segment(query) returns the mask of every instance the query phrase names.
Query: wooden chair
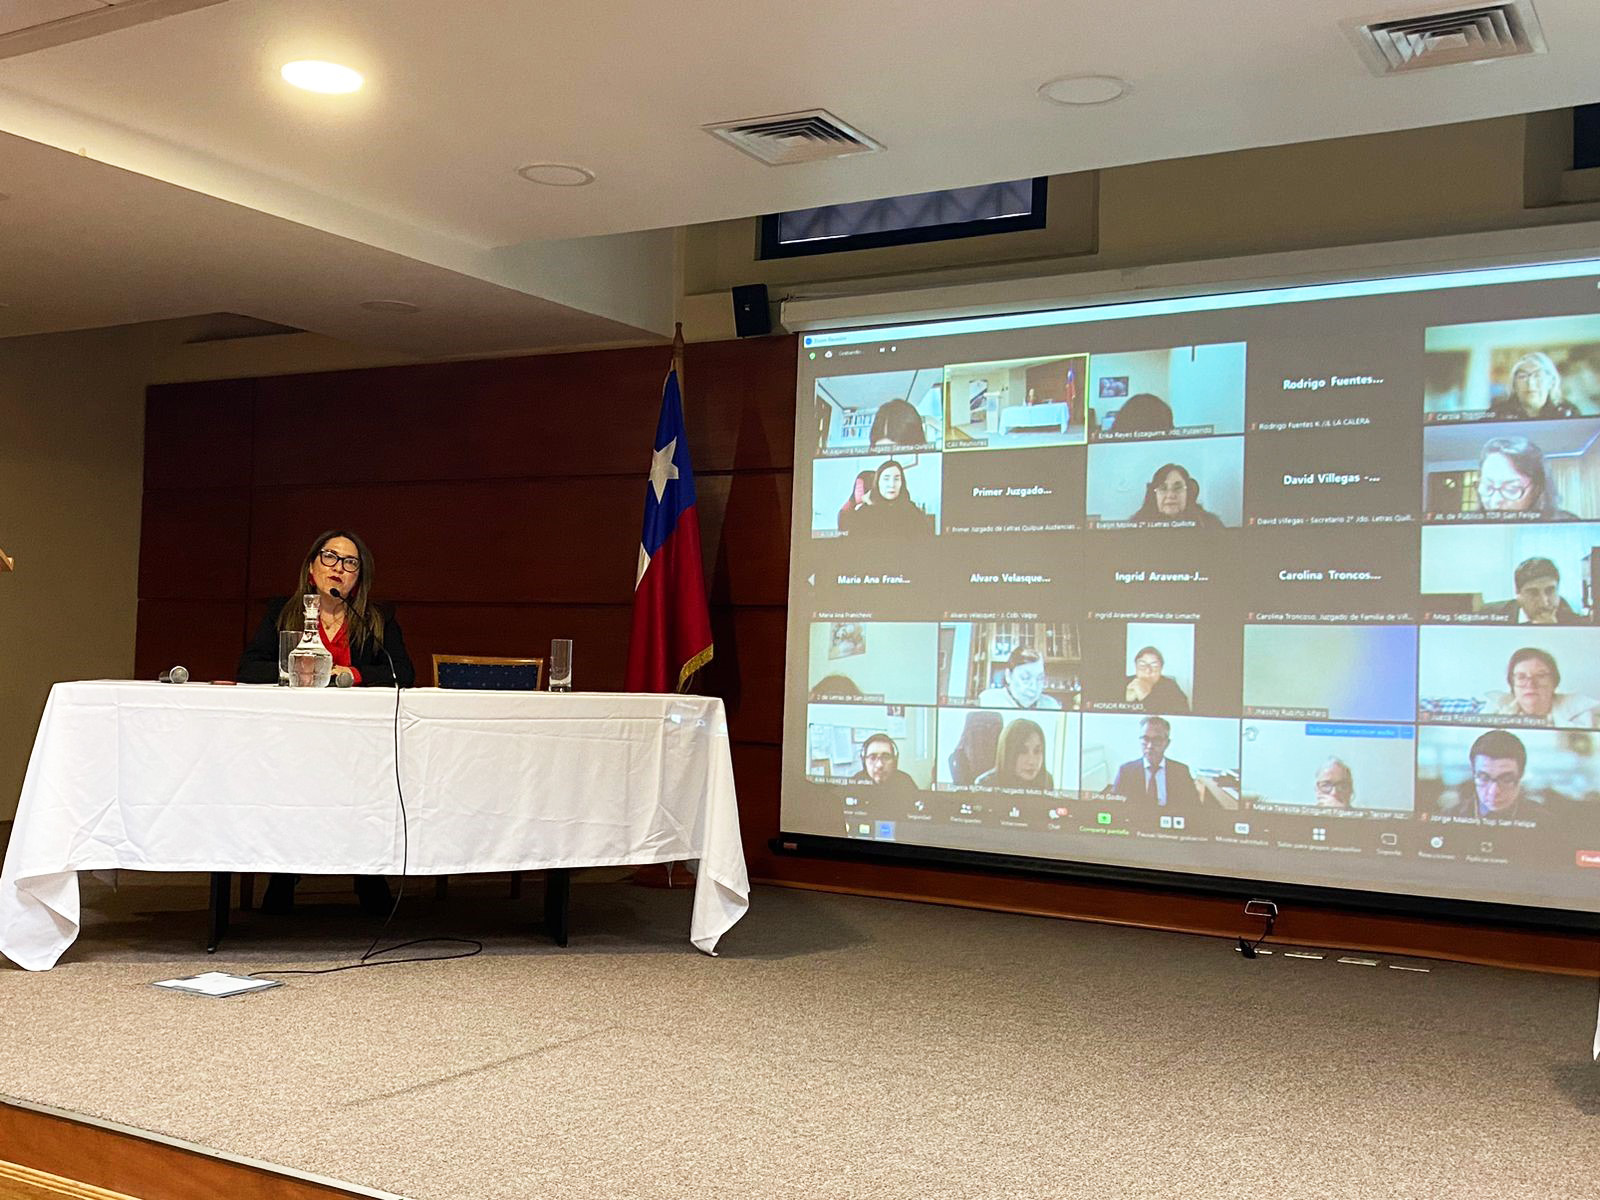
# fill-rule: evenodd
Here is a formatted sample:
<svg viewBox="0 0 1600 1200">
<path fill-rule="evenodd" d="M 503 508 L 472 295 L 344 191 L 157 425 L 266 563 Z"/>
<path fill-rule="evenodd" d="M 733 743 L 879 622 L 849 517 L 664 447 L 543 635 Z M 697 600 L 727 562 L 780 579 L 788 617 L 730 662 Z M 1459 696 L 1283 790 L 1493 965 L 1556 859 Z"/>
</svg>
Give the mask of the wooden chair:
<svg viewBox="0 0 1600 1200">
<path fill-rule="evenodd" d="M 432 654 L 434 687 L 460 689 L 537 691 L 543 683 L 544 658 Z M 546 872 L 545 925 L 548 933 L 558 945 L 565 946 L 568 941 L 567 916 L 570 893 L 570 869 L 553 869 Z M 442 901 L 448 893 L 448 876 L 436 877 L 436 898 Z M 521 872 L 513 872 L 511 882 L 511 895 L 515 899 L 521 895 Z"/>
</svg>

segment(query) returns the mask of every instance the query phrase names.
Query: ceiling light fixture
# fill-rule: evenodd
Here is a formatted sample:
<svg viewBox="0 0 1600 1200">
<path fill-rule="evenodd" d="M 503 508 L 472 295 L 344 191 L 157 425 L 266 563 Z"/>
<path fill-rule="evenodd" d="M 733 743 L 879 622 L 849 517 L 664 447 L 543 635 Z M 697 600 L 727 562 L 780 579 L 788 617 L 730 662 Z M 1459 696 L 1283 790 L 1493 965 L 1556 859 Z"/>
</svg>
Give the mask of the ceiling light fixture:
<svg viewBox="0 0 1600 1200">
<path fill-rule="evenodd" d="M 564 187 L 580 187 L 593 182 L 596 177 L 594 172 L 578 165 L 552 162 L 532 163 L 519 168 L 515 172 L 529 182 L 547 186 Z"/>
<path fill-rule="evenodd" d="M 314 60 L 298 60 L 283 64 L 281 74 L 285 81 L 298 88 L 323 94 L 350 94 L 360 89 L 364 82 L 363 76 L 353 69 L 336 63 Z"/>
<path fill-rule="evenodd" d="M 1037 93 L 1046 100 L 1057 104 L 1071 106 L 1090 106 L 1108 103 L 1124 97 L 1132 91 L 1132 85 L 1127 81 L 1113 76 L 1097 74 L 1084 74 L 1057 78 L 1042 85 Z"/>
<path fill-rule="evenodd" d="M 421 311 L 420 305 L 401 300 L 385 299 L 373 299 L 360 302 L 360 307 L 369 311 L 386 313 L 403 314 L 413 314 Z"/>
</svg>

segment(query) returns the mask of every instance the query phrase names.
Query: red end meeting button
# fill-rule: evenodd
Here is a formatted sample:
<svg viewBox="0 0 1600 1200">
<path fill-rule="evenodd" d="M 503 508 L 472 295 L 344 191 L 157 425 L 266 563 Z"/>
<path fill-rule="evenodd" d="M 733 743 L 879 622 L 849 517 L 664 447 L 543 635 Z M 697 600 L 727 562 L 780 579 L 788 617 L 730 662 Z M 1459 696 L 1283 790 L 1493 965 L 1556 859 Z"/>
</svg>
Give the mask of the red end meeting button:
<svg viewBox="0 0 1600 1200">
<path fill-rule="evenodd" d="M 1577 867 L 1600 868 L 1600 851 L 1594 851 L 1578 850 L 1576 854 L 1576 863 Z"/>
</svg>

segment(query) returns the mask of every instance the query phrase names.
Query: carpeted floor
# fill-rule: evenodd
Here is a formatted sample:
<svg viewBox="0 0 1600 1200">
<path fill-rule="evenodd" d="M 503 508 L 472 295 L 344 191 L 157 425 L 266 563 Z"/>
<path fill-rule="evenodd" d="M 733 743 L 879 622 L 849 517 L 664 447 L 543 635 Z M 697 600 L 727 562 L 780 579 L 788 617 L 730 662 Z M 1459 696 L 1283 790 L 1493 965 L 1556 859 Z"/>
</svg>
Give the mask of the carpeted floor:
<svg viewBox="0 0 1600 1200">
<path fill-rule="evenodd" d="M 688 946 L 689 895 L 618 883 L 614 874 L 574 885 L 572 947 L 559 951 L 532 933 L 542 889 L 510 902 L 502 880 L 455 881 L 449 902 L 407 898 L 396 927 L 405 937 L 445 931 L 484 938 L 488 952 L 470 960 L 305 977 L 255 997 L 217 1001 L 153 990 L 151 980 L 203 970 L 334 964 L 363 950 L 371 936 L 343 881 L 308 881 L 308 904 L 290 919 L 246 915 L 215 959 L 201 954 L 204 882 L 170 877 L 111 890 L 85 881 L 89 928 L 61 966 L 43 975 L 0 968 L 0 1005 L 9 1026 L 0 1093 L 115 1120 L 231 1152 L 426 1200 L 462 1197 L 1181 1198 L 1593 1200 L 1600 1152 L 1600 1072 L 1587 1058 L 1595 1011 L 1594 981 L 1442 964 L 1422 973 L 1273 957 L 1247 963 L 1220 940 L 765 888 L 714 960 Z"/>
</svg>

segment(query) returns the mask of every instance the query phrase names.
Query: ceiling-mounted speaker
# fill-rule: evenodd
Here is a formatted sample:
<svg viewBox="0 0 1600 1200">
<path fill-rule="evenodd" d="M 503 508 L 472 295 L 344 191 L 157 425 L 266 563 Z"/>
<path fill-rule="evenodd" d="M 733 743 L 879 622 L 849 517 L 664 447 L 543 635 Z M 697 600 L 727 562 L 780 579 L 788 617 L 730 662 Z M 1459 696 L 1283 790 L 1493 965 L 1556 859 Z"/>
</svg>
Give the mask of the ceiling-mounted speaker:
<svg viewBox="0 0 1600 1200">
<path fill-rule="evenodd" d="M 731 292 L 736 332 L 740 338 L 766 335 L 772 332 L 772 323 L 766 284 L 751 284 L 732 287 Z"/>
</svg>

